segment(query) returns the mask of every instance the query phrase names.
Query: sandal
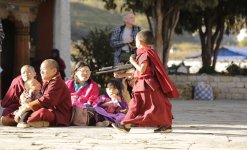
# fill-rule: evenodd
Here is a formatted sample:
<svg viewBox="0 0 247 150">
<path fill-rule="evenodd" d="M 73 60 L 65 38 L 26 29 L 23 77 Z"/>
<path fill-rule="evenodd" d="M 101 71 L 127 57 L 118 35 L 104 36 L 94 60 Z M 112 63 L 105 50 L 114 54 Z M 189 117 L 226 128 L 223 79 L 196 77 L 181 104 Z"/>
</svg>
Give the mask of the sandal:
<svg viewBox="0 0 247 150">
<path fill-rule="evenodd" d="M 155 132 L 153 133 L 171 133 L 172 131 L 172 127 L 161 126 L 153 131 Z"/>
<path fill-rule="evenodd" d="M 127 132 L 129 132 L 131 128 L 126 128 L 125 125 L 123 125 L 112 123 L 112 127 L 117 130 L 121 132 L 129 133 Z"/>
</svg>

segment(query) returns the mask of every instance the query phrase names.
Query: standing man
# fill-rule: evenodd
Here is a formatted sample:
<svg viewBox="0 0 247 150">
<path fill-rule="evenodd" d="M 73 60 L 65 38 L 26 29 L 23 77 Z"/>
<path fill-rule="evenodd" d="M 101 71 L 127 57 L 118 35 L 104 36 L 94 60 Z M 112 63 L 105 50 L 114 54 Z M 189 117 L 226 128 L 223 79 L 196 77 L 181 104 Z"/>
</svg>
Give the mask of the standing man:
<svg viewBox="0 0 247 150">
<path fill-rule="evenodd" d="M 131 54 L 135 54 L 135 48 L 136 50 L 135 43 L 135 37 L 137 33 L 141 30 L 140 27 L 135 25 L 135 16 L 133 13 L 129 12 L 126 12 L 128 13 L 123 14 L 123 19 L 124 25 L 117 27 L 112 31 L 112 33 L 110 41 L 110 45 L 114 48 L 115 48 L 114 57 L 114 65 L 116 65 L 120 63 L 125 63 L 129 61 L 129 58 Z"/>
<path fill-rule="evenodd" d="M 42 62 L 40 69 L 40 73 L 42 78 L 43 85 L 42 90 L 42 97 L 33 101 L 29 103 L 26 109 L 26 111 L 30 110 L 34 111 L 28 119 L 27 122 L 31 127 L 37 127 L 60 126 L 69 126 L 72 113 L 72 107 L 70 95 L 70 92 L 66 85 L 64 81 L 61 77 L 59 73 L 59 68 L 58 64 L 55 60 L 51 59 L 47 59 Z"/>
</svg>

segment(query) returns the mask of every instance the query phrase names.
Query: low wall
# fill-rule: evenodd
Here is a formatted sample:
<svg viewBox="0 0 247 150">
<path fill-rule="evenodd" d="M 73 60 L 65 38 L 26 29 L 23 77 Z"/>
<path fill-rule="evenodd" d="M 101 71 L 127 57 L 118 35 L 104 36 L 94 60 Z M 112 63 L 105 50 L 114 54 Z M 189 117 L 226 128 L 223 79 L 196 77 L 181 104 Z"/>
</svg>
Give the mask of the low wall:
<svg viewBox="0 0 247 150">
<path fill-rule="evenodd" d="M 204 75 L 169 75 L 170 78 L 173 82 L 177 88 L 180 94 L 179 100 L 180 99 L 192 99 L 193 97 L 193 87 L 197 82 L 202 81 L 203 81 L 211 85 L 213 89 L 214 97 L 216 99 L 240 100 L 247 100 L 247 76 L 222 76 L 216 75 L 218 76 Z"/>
</svg>

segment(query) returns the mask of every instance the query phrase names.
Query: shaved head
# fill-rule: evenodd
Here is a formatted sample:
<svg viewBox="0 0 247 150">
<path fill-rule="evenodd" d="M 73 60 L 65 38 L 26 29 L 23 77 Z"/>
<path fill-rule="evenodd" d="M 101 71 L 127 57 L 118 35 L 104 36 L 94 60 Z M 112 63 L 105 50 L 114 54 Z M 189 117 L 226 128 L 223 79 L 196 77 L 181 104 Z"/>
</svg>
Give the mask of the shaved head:
<svg viewBox="0 0 247 150">
<path fill-rule="evenodd" d="M 53 59 L 47 59 L 43 61 L 42 64 L 44 63 L 44 64 L 48 65 L 51 69 L 55 69 L 59 70 L 59 66 L 57 62 Z"/>
<path fill-rule="evenodd" d="M 55 60 L 51 59 L 47 59 L 43 61 L 40 67 L 40 73 L 43 80 L 48 81 L 52 79 L 58 72 L 58 64 Z"/>
<path fill-rule="evenodd" d="M 29 65 L 24 65 L 21 69 L 21 75 L 22 79 L 24 82 L 28 80 L 29 79 L 31 79 L 35 77 L 36 75 L 35 69 L 31 66 Z"/>
<path fill-rule="evenodd" d="M 25 65 L 21 67 L 21 71 L 24 70 L 29 69 L 35 72 L 35 70 L 33 66 L 27 65 Z"/>
</svg>

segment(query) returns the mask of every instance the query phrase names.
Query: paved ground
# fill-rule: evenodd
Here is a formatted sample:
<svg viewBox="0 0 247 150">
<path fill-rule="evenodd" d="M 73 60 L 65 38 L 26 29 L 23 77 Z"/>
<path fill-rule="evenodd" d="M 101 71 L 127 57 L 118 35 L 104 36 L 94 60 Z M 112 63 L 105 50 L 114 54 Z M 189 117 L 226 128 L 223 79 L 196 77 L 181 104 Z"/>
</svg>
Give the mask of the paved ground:
<svg viewBox="0 0 247 150">
<path fill-rule="evenodd" d="M 133 128 L 130 133 L 126 134 L 122 133 L 117 133 L 113 128 L 85 127 L 74 127 L 52 128 L 44 128 L 38 129 L 34 128 L 22 129 L 14 127 L 0 127 L 0 150 L 5 149 L 22 149 L 26 150 L 31 149 L 48 150 L 52 149 L 67 150 L 75 149 L 76 150 L 128 150 L 154 150 L 158 149 L 171 150 L 246 150 L 247 148 L 247 101 L 229 101 L 225 100 L 209 101 L 197 101 L 191 100 L 189 101 L 173 100 L 174 124 L 174 129 L 173 133 L 164 134 L 156 133 L 152 133 L 154 128 Z"/>
</svg>

